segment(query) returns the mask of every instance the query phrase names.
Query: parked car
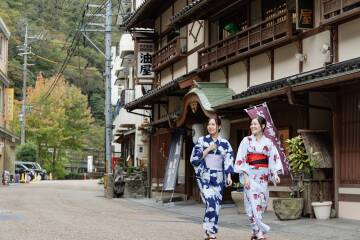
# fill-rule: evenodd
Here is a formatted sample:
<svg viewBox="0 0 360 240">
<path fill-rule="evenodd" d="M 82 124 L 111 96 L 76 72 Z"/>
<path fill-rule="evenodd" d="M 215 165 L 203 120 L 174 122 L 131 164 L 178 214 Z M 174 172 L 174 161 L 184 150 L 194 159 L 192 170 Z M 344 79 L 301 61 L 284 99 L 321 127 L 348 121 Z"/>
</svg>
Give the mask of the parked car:
<svg viewBox="0 0 360 240">
<path fill-rule="evenodd" d="M 38 163 L 34 162 L 28 162 L 16 161 L 16 163 L 22 164 L 26 166 L 28 168 L 32 170 L 38 175 L 40 175 L 42 180 L 47 180 L 48 178 L 47 172 L 46 170 L 41 168 L 41 167 Z"/>
<path fill-rule="evenodd" d="M 29 175 L 31 178 L 32 181 L 35 177 L 35 171 L 33 169 L 29 169 L 28 167 L 21 163 L 17 163 L 16 161 L 15 166 L 15 174 L 19 174 L 21 175 L 25 173 Z"/>
</svg>

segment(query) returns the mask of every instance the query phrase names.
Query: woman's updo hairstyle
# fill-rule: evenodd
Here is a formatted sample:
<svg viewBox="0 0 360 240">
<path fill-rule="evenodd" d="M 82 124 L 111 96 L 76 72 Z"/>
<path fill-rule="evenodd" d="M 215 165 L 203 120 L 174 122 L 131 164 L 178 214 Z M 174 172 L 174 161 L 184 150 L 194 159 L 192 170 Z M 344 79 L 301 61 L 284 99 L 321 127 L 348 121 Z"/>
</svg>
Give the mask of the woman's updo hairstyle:
<svg viewBox="0 0 360 240">
<path fill-rule="evenodd" d="M 267 123 L 264 117 L 260 116 L 257 116 L 256 118 L 258 121 L 263 131 L 265 131 L 267 124 Z"/>
</svg>

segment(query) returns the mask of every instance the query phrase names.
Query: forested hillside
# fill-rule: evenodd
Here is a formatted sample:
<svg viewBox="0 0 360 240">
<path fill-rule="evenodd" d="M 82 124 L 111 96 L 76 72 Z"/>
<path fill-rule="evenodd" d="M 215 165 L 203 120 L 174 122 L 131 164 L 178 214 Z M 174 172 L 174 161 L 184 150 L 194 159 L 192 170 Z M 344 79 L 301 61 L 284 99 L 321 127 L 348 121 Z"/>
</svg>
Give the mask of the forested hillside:
<svg viewBox="0 0 360 240">
<path fill-rule="evenodd" d="M 21 93 L 23 74 L 22 66 L 23 60 L 19 53 L 17 46 L 23 44 L 25 28 L 25 23 L 28 23 L 30 35 L 36 35 L 43 34 L 44 39 L 31 44 L 33 54 L 30 58 L 29 63 L 35 65 L 29 66 L 28 85 L 34 85 L 37 73 L 42 72 L 46 78 L 53 76 L 56 73 L 67 54 L 67 49 L 73 36 L 76 32 L 84 4 L 88 0 L 0 0 L 0 15 L 8 27 L 12 34 L 9 44 L 9 68 L 8 75 L 15 88 L 16 99 L 21 99 Z M 76 85 L 87 97 L 92 114 L 98 124 L 102 125 L 104 121 L 104 87 L 102 74 L 104 63 L 103 57 L 83 39 L 77 48 L 64 73 L 64 79 L 70 83 Z M 90 33 L 91 38 L 97 45 L 102 47 L 104 36 L 100 33 Z"/>
</svg>

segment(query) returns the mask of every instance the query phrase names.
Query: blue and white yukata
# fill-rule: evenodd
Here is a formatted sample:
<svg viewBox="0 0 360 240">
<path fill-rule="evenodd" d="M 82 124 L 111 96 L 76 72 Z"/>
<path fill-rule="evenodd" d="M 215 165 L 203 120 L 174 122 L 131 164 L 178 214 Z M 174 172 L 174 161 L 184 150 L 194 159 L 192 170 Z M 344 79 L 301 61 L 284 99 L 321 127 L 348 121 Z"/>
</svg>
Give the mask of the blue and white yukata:
<svg viewBox="0 0 360 240">
<path fill-rule="evenodd" d="M 253 135 L 245 137 L 240 144 L 237 154 L 234 167 L 234 171 L 240 174 L 240 182 L 244 184 L 244 172 L 249 176 L 250 188 L 244 188 L 244 202 L 246 213 L 249 218 L 253 236 L 262 236 L 270 230 L 269 226 L 262 222 L 262 215 L 268 205 L 269 194 L 268 183 L 269 180 L 276 184 L 275 180 L 275 176 L 283 170 L 282 164 L 277 150 L 272 141 L 264 136 L 258 141 L 256 139 Z"/>
<path fill-rule="evenodd" d="M 225 139 L 218 137 L 215 142 L 210 135 L 199 137 L 197 144 L 194 146 L 190 160 L 195 170 L 195 174 L 200 191 L 203 202 L 206 206 L 204 219 L 203 222 L 203 227 L 206 234 L 211 235 L 218 233 L 218 224 L 220 205 L 223 195 L 223 191 L 228 174 L 233 173 L 233 151 L 229 142 Z M 216 144 L 217 148 L 209 153 L 204 159 L 203 155 L 203 151 L 210 146 L 213 141 Z"/>
</svg>

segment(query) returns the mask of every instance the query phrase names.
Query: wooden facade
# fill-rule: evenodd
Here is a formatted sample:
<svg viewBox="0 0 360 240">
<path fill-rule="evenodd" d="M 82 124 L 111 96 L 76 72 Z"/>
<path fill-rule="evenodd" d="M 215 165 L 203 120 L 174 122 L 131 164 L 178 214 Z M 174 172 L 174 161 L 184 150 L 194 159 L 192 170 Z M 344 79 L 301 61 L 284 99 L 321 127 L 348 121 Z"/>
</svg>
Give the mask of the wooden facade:
<svg viewBox="0 0 360 240">
<path fill-rule="evenodd" d="M 275 45 L 280 41 L 292 38 L 292 17 L 290 13 L 287 12 L 281 13 L 274 16 L 253 26 L 249 27 L 233 36 L 221 41 L 215 43 L 199 52 L 199 68 L 204 69 L 214 66 L 219 65 L 224 62 L 228 63 L 234 58 L 239 59 L 239 57 L 247 57 L 257 51 L 263 51 Z"/>
<path fill-rule="evenodd" d="M 341 111 L 340 118 L 340 126 L 341 131 L 340 140 L 340 185 L 360 185 L 360 117 L 360 90 L 359 85 L 353 88 L 343 91 L 341 95 L 340 106 Z"/>
<path fill-rule="evenodd" d="M 202 19 L 193 19 L 193 23 L 184 20 L 180 30 L 175 37 L 170 25 L 163 24 L 164 17 L 170 10 L 160 13 L 152 19 L 158 38 L 153 41 L 161 48 L 154 55 L 153 69 L 163 83 L 174 80 L 176 75 L 187 74 L 193 69 L 198 70 L 196 81 L 226 83 L 229 87 L 237 84 L 245 86 L 237 92 L 241 97 L 234 96 L 233 101 L 226 104 L 224 108 L 216 107 L 216 113 L 231 120 L 231 136 L 229 140 L 235 150 L 244 136 L 248 134 L 249 122 L 243 111 L 245 107 L 267 101 L 276 126 L 288 137 L 296 136 L 299 129 L 326 130 L 332 138 L 333 146 L 333 168 L 326 169 L 326 179 L 313 183 L 308 199 L 314 200 L 317 195 L 313 194 L 324 181 L 327 195 L 326 199 L 334 201 L 335 208 L 339 211 L 339 203 L 350 200 L 360 204 L 360 197 L 338 194 L 341 187 L 360 188 L 360 182 L 360 97 L 359 80 L 360 74 L 356 69 L 348 70 L 349 66 L 333 65 L 345 60 L 341 51 L 356 52 L 355 40 L 360 38 L 357 29 L 351 29 L 352 25 L 347 23 L 360 18 L 360 0 L 315 0 L 314 28 L 308 31 L 296 29 L 295 11 L 291 4 L 285 4 L 293 1 L 268 1 L 252 0 L 233 8 L 225 6 L 217 12 L 204 13 L 208 9 L 202 9 Z M 167 153 L 164 149 L 169 146 L 169 131 L 162 126 L 157 128 L 156 132 L 152 137 L 151 155 L 153 183 L 159 188 L 164 177 Z M 180 93 L 173 91 L 154 101 L 153 122 L 159 121 L 160 116 L 181 108 L 184 92 Z M 189 159 L 193 143 L 188 135 L 185 141 L 185 186 L 177 189 L 189 198 L 199 199 L 199 195 Z M 237 32 L 232 34 L 224 34 L 223 28 L 225 19 L 229 22 L 238 20 L 239 28 Z M 181 127 L 191 128 L 191 124 L 196 123 L 196 117 L 189 111 Z M 244 9 L 246 19 L 234 16 L 240 9 Z M 251 8 L 253 3 L 258 4 L 261 15 Z M 172 6 L 172 17 L 177 14 Z M 339 76 L 344 70 L 350 73 Z M 174 127 L 169 120 L 168 128 Z M 284 184 L 289 183 L 289 179 L 285 178 Z M 353 54 L 360 59 L 360 53 Z M 185 30 L 187 35 L 178 33 Z M 252 14 L 258 14 L 257 18 L 253 18 Z M 187 1 L 189 10 L 191 2 Z M 280 2 L 278 6 L 273 3 Z"/>
<path fill-rule="evenodd" d="M 183 37 L 176 37 L 160 49 L 153 54 L 153 71 L 158 72 L 169 66 L 170 64 L 174 63 L 182 58 L 186 56 L 187 47 L 186 46 L 186 41 L 187 39 Z"/>
</svg>

